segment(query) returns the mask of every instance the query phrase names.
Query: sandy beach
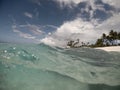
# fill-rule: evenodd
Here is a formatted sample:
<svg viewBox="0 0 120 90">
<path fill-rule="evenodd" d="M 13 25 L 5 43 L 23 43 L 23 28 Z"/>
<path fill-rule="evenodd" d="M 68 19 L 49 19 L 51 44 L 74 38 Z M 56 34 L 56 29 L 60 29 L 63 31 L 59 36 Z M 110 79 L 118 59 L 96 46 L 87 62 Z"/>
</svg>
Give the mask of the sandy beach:
<svg viewBox="0 0 120 90">
<path fill-rule="evenodd" d="M 115 51 L 120 52 L 120 46 L 112 46 L 108 47 L 99 47 L 94 49 L 101 49 L 107 51 Z"/>
</svg>

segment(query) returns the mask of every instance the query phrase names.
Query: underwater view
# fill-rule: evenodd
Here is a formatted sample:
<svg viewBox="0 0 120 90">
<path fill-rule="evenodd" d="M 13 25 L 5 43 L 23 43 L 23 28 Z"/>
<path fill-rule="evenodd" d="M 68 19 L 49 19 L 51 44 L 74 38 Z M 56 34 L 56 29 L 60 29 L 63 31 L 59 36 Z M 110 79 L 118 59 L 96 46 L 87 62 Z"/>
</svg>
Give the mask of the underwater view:
<svg viewBox="0 0 120 90">
<path fill-rule="evenodd" d="M 16 44 L 4 43 L 0 43 L 0 90 L 120 90 L 120 52 L 107 52 L 102 50 L 89 48 L 76 48 L 64 49 L 55 47 L 51 47 L 43 44 L 33 44 L 29 45 L 25 44 Z"/>
</svg>

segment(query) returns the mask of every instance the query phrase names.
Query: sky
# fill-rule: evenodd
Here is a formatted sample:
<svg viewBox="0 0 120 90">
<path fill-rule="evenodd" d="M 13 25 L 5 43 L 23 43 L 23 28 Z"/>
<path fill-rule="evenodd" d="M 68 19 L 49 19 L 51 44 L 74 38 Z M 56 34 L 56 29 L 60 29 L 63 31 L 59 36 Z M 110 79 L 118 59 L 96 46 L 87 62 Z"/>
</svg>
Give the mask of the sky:
<svg viewBox="0 0 120 90">
<path fill-rule="evenodd" d="M 100 37 L 102 33 L 109 33 L 109 31 L 113 29 L 114 30 L 120 32 L 120 0 L 0 0 L 0 42 L 24 43 L 40 43 L 42 42 L 49 45 L 52 45 L 57 46 L 55 45 L 65 46 L 67 41 L 71 40 L 75 40 L 79 38 L 81 42 L 87 42 L 94 43 L 96 39 Z"/>
</svg>

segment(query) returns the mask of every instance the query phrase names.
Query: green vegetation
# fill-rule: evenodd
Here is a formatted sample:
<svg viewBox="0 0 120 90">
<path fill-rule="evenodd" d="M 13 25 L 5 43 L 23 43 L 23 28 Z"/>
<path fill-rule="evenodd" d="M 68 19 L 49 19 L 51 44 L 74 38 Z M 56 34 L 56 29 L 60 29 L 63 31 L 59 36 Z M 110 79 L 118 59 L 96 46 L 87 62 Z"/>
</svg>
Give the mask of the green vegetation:
<svg viewBox="0 0 120 90">
<path fill-rule="evenodd" d="M 74 41 L 72 40 L 68 41 L 67 46 L 71 47 L 69 48 L 73 48 L 78 47 L 75 45 L 79 44 L 79 39 L 76 40 L 78 41 Z"/>
<path fill-rule="evenodd" d="M 76 40 L 72 40 L 68 41 L 67 46 L 71 47 L 69 48 L 73 48 L 86 47 L 99 47 L 112 46 L 120 46 L 120 32 L 118 32 L 111 30 L 107 36 L 104 32 L 101 37 L 102 38 L 96 39 L 98 40 L 94 43 L 96 44 L 91 44 L 90 46 L 89 42 L 85 43 L 84 42 L 80 42 L 80 40 L 78 39 Z"/>
<path fill-rule="evenodd" d="M 101 37 L 102 38 L 97 39 L 96 43 L 92 46 L 94 47 L 98 47 L 111 46 L 116 46 L 120 45 L 120 32 L 118 32 L 111 30 L 107 36 L 104 32 Z M 119 42 L 118 43 L 118 41 L 119 41 Z"/>
<path fill-rule="evenodd" d="M 85 47 L 89 46 L 89 42 L 85 43 L 84 42 L 80 42 L 80 40 L 78 39 L 76 40 L 71 40 L 67 42 L 67 46 L 71 47 L 69 48 L 74 48 Z"/>
</svg>

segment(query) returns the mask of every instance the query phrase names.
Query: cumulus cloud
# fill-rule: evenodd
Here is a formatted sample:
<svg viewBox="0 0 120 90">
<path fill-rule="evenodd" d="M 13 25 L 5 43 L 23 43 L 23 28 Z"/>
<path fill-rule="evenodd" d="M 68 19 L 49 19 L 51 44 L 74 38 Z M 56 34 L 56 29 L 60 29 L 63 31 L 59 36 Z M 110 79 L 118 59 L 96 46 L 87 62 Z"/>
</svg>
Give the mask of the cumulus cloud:
<svg viewBox="0 0 120 90">
<path fill-rule="evenodd" d="M 76 6 L 80 3 L 82 2 L 86 2 L 86 4 L 87 4 L 85 8 L 83 8 L 83 11 L 90 13 L 90 20 L 87 20 L 89 21 L 83 19 L 79 16 L 75 18 L 75 19 L 71 21 L 67 21 L 65 22 L 59 27 L 57 29 L 54 33 L 49 34 L 43 39 L 40 41 L 42 42 L 49 45 L 60 46 L 65 47 L 67 42 L 70 40 L 75 40 L 79 38 L 81 41 L 86 42 L 94 43 L 96 40 L 96 39 L 100 37 L 102 33 L 107 33 L 112 29 L 118 31 L 120 31 L 119 29 L 120 27 L 120 15 L 118 10 L 116 13 L 116 10 L 109 10 L 105 9 L 105 7 L 103 3 L 96 4 L 96 0 L 56 0 L 61 6 L 64 5 L 69 6 L 71 9 L 73 3 L 75 7 Z M 111 16 L 109 17 L 105 20 L 99 21 L 99 19 L 98 18 L 94 18 L 94 15 L 96 10 L 99 10 Z M 117 0 L 114 1 L 110 0 L 101 0 L 105 3 L 109 5 L 113 5 L 116 8 L 118 8 L 117 4 L 120 2 Z M 89 7 L 93 8 L 90 11 Z"/>
<path fill-rule="evenodd" d="M 32 19 L 33 17 L 34 16 L 30 13 L 26 12 L 23 14 L 27 17 Z"/>
<path fill-rule="evenodd" d="M 55 32 L 51 35 L 49 37 L 49 35 L 45 38 L 41 40 L 42 42 L 46 44 L 53 45 L 65 46 L 67 41 L 70 40 L 74 39 L 73 40 L 80 38 L 79 39 L 85 42 L 92 41 L 96 38 L 98 37 L 97 32 L 96 30 L 95 32 L 95 28 L 94 24 L 91 23 L 86 21 L 86 22 L 82 20 L 79 18 L 72 21 L 68 22 L 66 22 L 57 29 L 56 32 Z"/>
<path fill-rule="evenodd" d="M 59 6 L 71 6 L 69 7 L 74 6 L 75 6 L 82 2 L 88 2 L 94 7 L 95 6 L 94 3 L 95 2 L 98 0 L 52 0 L 55 1 L 61 5 Z M 111 0 L 99 0 L 105 3 L 113 6 L 117 8 L 120 8 L 120 0 L 113 0 L 115 1 Z"/>
<path fill-rule="evenodd" d="M 88 0 L 52 0 L 60 4 L 61 7 L 68 6 L 72 8 L 74 6 L 75 6 L 81 2 L 86 1 Z"/>
<path fill-rule="evenodd" d="M 120 32 L 120 14 L 114 14 L 114 15 L 105 21 L 98 25 L 98 29 L 99 27 L 102 31 L 106 31 L 107 29 L 107 32 L 111 30 L 112 29 L 117 31 Z"/>
<path fill-rule="evenodd" d="M 102 0 L 104 1 L 100 0 L 99 1 L 95 0 L 53 0 L 56 2 L 63 8 L 66 7 L 72 8 L 74 11 L 74 7 L 75 9 L 76 7 L 80 9 L 78 10 L 80 10 L 77 14 L 78 17 L 83 16 L 83 17 L 86 16 L 82 14 L 86 13 L 88 13 L 86 14 L 90 17 L 86 17 L 90 20 L 92 20 L 92 18 L 96 17 L 97 12 L 96 14 L 97 11 L 98 13 L 98 9 L 100 12 L 103 12 L 103 15 L 107 15 L 103 17 L 108 17 L 113 15 L 115 13 L 120 11 L 118 10 L 117 10 L 116 6 L 113 6 L 113 9 L 110 3 L 111 0 L 106 0 L 108 1 Z M 81 3 L 84 5 L 86 6 L 83 8 L 79 6 L 80 4 Z M 105 9 L 108 8 L 104 5 L 108 4 L 110 9 L 109 10 Z M 98 15 L 100 19 L 102 18 L 100 17 L 102 16 Z M 114 7 L 116 10 L 113 10 Z M 117 3 L 115 0 L 116 4 L 117 4 Z M 118 3 L 120 4 L 119 1 Z M 87 18 L 82 18 L 85 19 Z"/>
<path fill-rule="evenodd" d="M 69 6 L 67 7 L 73 8 L 82 2 L 86 2 L 88 5 L 92 6 L 93 9 L 96 9 L 97 8 L 95 4 L 95 1 L 97 0 L 53 0 L 56 2 L 62 7 Z"/>
<path fill-rule="evenodd" d="M 82 42 L 88 42 L 93 43 L 97 40 L 96 39 L 100 37 L 102 33 L 107 33 L 112 29 L 117 30 L 115 31 L 120 31 L 119 29 L 120 27 L 120 14 L 114 14 L 113 17 L 110 18 L 105 21 L 104 21 L 101 23 L 99 23 L 99 22 L 95 20 L 89 21 L 84 21 L 80 18 L 78 18 L 72 21 L 66 22 L 58 28 L 57 29 L 55 32 L 47 36 L 45 37 L 47 38 L 42 39 L 41 42 L 42 42 L 49 45 L 58 46 L 65 47 L 67 42 L 70 40 L 75 40 L 79 38 Z"/>
</svg>

